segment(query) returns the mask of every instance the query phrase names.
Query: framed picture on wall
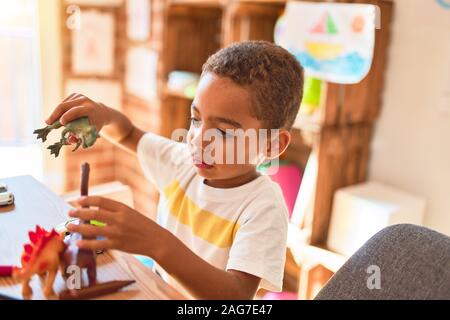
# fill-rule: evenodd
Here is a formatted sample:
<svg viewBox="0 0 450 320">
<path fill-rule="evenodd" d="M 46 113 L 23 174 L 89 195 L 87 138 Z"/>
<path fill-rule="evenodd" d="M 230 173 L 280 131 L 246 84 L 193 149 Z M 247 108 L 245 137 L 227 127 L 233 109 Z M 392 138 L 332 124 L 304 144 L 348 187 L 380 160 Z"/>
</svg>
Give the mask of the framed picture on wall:
<svg viewBox="0 0 450 320">
<path fill-rule="evenodd" d="M 123 4 L 124 0 L 66 0 L 65 2 L 68 4 L 82 5 L 85 6 L 93 6 L 106 7 L 119 6 Z"/>
<path fill-rule="evenodd" d="M 72 73 L 76 75 L 82 75 L 87 76 L 92 75 L 108 77 L 113 75 L 115 71 L 115 18 L 113 12 L 106 12 L 95 9 L 81 10 L 81 22 L 78 28 L 72 30 L 71 45 L 71 63 Z"/>
</svg>

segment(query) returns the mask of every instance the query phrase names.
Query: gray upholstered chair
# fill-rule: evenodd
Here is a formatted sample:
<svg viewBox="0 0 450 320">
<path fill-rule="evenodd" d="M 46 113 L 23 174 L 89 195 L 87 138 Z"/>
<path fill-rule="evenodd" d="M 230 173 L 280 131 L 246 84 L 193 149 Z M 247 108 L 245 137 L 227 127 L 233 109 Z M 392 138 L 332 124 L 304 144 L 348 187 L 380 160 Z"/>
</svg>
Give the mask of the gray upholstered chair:
<svg viewBox="0 0 450 320">
<path fill-rule="evenodd" d="M 400 224 L 385 228 L 375 235 L 358 250 L 333 276 L 315 298 L 319 300 L 338 299 L 450 299 L 450 237 L 426 228 L 409 224 Z"/>
</svg>

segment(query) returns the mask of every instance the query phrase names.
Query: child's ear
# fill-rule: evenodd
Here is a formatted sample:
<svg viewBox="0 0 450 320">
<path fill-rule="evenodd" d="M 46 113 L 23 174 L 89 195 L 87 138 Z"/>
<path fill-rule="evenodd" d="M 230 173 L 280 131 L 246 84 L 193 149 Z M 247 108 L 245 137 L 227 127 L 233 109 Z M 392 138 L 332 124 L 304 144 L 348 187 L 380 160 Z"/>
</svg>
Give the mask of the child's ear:
<svg viewBox="0 0 450 320">
<path fill-rule="evenodd" d="M 284 129 L 280 129 L 271 131 L 270 139 L 267 144 L 266 159 L 271 160 L 277 158 L 283 154 L 287 148 L 291 140 L 291 136 L 290 132 Z"/>
</svg>

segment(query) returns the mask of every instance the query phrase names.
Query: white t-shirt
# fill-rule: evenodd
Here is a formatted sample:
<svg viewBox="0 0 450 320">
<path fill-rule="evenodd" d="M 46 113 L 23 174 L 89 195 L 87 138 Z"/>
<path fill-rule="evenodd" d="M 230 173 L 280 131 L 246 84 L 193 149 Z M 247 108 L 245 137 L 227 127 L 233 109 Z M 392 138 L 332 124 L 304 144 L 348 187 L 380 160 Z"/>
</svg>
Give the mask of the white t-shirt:
<svg viewBox="0 0 450 320">
<path fill-rule="evenodd" d="M 206 185 L 203 178 L 196 173 L 187 145 L 147 132 L 138 143 L 137 152 L 140 163 L 146 177 L 160 191 L 160 199 L 157 212 L 158 223 L 170 231 L 195 253 L 213 266 L 225 270 L 233 269 L 251 274 L 261 278 L 260 287 L 272 291 L 281 291 L 285 260 L 288 223 L 288 212 L 279 186 L 267 176 L 262 175 L 250 182 L 239 187 L 222 189 Z M 188 294 L 185 289 L 165 272 L 161 267 L 157 266 L 158 271 L 166 281 L 183 293 Z"/>
</svg>

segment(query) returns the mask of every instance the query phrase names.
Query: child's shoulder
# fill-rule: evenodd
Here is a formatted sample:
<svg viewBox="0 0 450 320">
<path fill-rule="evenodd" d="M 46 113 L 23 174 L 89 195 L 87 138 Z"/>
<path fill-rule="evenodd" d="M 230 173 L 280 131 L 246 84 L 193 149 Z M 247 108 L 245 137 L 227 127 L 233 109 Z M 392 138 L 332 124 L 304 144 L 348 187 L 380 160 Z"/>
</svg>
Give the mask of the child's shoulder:
<svg viewBox="0 0 450 320">
<path fill-rule="evenodd" d="M 279 216 L 282 220 L 286 220 L 288 216 L 288 212 L 280 186 L 267 175 L 263 175 L 258 178 L 258 183 L 254 187 L 248 197 L 248 213 L 253 216 L 256 215 L 265 216 L 272 215 Z"/>
<path fill-rule="evenodd" d="M 278 200 L 283 200 L 282 190 L 281 189 L 279 185 L 270 178 L 270 176 L 266 175 L 262 175 L 259 177 L 260 181 L 255 191 L 256 193 L 262 195 L 260 196 L 268 197 L 272 199 L 275 198 Z"/>
</svg>

